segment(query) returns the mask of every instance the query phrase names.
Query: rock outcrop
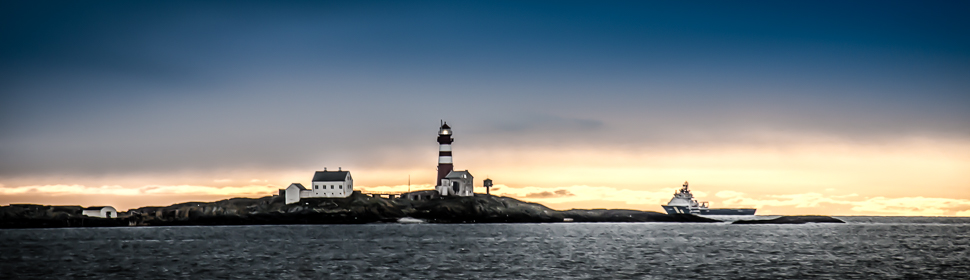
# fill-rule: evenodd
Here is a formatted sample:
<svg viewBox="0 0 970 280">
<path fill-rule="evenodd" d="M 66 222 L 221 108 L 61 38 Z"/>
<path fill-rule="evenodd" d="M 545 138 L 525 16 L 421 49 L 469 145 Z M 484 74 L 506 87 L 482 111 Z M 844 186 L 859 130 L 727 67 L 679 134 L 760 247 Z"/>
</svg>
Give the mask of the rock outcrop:
<svg viewBox="0 0 970 280">
<path fill-rule="evenodd" d="M 418 201 L 398 200 L 407 215 L 411 217 L 425 220 L 429 222 L 446 223 L 538 223 L 561 222 L 565 219 L 560 211 L 553 210 L 540 204 L 520 201 L 512 198 L 478 194 L 472 197 L 448 197 L 437 200 Z"/>
<path fill-rule="evenodd" d="M 784 216 L 773 219 L 763 220 L 739 220 L 732 223 L 733 224 L 794 224 L 817 223 L 846 223 L 843 221 L 832 217 L 826 216 L 821 216 L 814 215 L 810 216 Z"/>
<path fill-rule="evenodd" d="M 649 212 L 633 210 L 613 209 L 574 209 L 572 210 L 562 211 L 564 217 L 572 219 L 573 222 L 721 222 L 721 221 L 688 214 L 675 214 L 671 215 L 655 212 Z"/>
</svg>

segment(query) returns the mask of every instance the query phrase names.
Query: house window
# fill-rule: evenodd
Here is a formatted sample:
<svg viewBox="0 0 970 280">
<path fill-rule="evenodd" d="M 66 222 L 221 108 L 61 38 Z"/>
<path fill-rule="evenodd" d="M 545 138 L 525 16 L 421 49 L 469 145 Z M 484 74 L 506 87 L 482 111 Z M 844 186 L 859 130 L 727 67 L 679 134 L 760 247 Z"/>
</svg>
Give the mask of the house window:
<svg viewBox="0 0 970 280">
<path fill-rule="evenodd" d="M 341 189 L 342 189 L 342 185 L 338 185 L 338 188 Z"/>
</svg>

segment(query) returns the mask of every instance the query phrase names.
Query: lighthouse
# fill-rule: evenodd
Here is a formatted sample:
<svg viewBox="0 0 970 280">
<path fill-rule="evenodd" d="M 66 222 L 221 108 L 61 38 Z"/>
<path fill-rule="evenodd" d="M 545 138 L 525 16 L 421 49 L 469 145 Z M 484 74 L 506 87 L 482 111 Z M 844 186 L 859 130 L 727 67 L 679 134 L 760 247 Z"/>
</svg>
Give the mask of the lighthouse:
<svg viewBox="0 0 970 280">
<path fill-rule="evenodd" d="M 440 185 L 442 181 L 453 169 L 452 149 L 451 146 L 454 140 L 452 137 L 452 131 L 446 122 L 442 122 L 438 134 L 439 152 L 437 173 L 437 177 L 435 181 L 435 185 Z"/>
<path fill-rule="evenodd" d="M 436 189 L 440 196 L 474 196 L 473 187 L 473 176 L 467 170 L 455 171 L 453 166 L 452 151 L 451 145 L 454 140 L 452 137 L 452 131 L 446 122 L 442 122 L 438 132 L 439 153 L 438 166 L 436 182 Z"/>
</svg>

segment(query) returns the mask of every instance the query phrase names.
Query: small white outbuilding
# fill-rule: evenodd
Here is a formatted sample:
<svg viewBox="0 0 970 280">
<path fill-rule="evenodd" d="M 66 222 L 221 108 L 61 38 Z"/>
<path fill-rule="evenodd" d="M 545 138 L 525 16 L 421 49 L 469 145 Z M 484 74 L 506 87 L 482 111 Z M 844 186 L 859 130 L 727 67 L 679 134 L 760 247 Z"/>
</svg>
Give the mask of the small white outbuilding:
<svg viewBox="0 0 970 280">
<path fill-rule="evenodd" d="M 293 183 L 284 190 L 285 197 L 285 203 L 288 204 L 299 202 L 300 198 L 309 195 L 309 191 L 300 183 Z"/>
<path fill-rule="evenodd" d="M 86 216 L 94 217 L 107 218 L 117 218 L 118 216 L 117 212 L 115 208 L 111 206 L 93 206 L 95 207 L 90 207 L 82 209 L 82 214 Z"/>
</svg>

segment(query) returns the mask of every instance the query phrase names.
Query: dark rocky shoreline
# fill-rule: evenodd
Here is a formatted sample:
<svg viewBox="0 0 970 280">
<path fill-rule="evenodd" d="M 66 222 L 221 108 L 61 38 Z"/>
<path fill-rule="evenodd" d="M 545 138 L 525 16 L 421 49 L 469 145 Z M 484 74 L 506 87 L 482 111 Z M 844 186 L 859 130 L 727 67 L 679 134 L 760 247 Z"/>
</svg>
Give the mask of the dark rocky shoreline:
<svg viewBox="0 0 970 280">
<path fill-rule="evenodd" d="M 761 220 L 741 220 L 732 222 L 732 224 L 794 224 L 817 223 L 845 223 L 844 221 L 828 216 L 809 215 L 807 216 L 784 216 L 773 219 Z"/>
<path fill-rule="evenodd" d="M 0 207 L 0 228 L 98 227 L 126 226 L 217 225 L 317 224 L 350 224 L 394 222 L 407 217 L 418 219 L 431 223 L 537 223 L 578 222 L 722 222 L 717 220 L 691 215 L 669 215 L 657 212 L 613 209 L 597 209 L 557 211 L 536 203 L 525 202 L 512 198 L 478 194 L 472 197 L 457 197 L 420 201 L 376 198 L 356 193 L 346 198 L 309 198 L 287 206 L 279 195 L 260 198 L 236 198 L 213 202 L 191 202 L 162 207 L 142 207 L 112 219 L 81 216 L 81 206 L 49 206 L 21 204 Z M 795 221 L 782 219 L 779 223 Z M 737 221 L 742 224 L 748 221 Z"/>
</svg>

